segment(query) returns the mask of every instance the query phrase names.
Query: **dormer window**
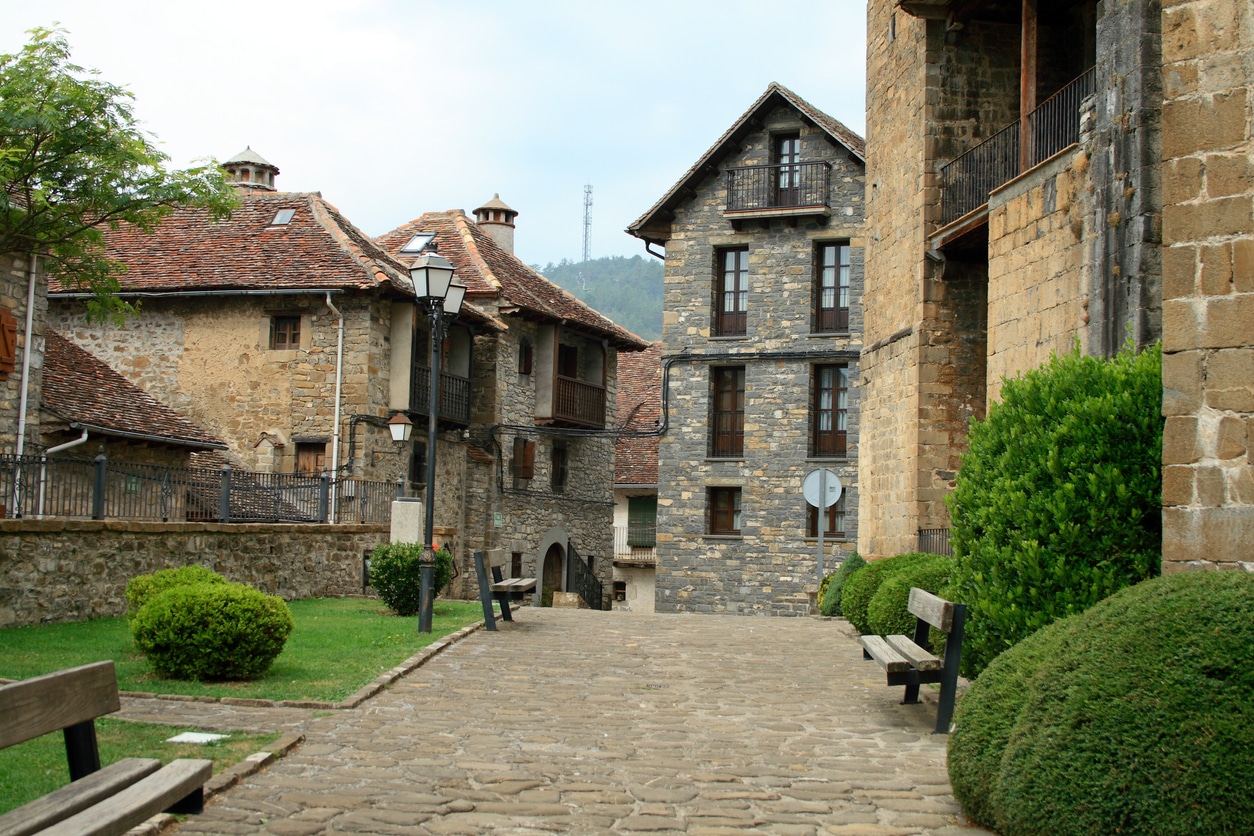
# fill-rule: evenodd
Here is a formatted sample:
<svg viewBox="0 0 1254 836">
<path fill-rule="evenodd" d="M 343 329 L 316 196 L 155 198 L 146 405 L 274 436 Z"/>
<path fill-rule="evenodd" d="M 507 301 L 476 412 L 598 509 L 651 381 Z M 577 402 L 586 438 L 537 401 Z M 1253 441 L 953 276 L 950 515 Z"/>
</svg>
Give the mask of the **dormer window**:
<svg viewBox="0 0 1254 836">
<path fill-rule="evenodd" d="M 417 233 L 400 249 L 399 253 L 403 255 L 420 255 L 435 237 L 435 233 Z"/>
<path fill-rule="evenodd" d="M 295 210 L 293 209 L 282 209 L 277 212 L 271 223 L 271 226 L 285 226 L 290 223 L 294 216 Z"/>
</svg>

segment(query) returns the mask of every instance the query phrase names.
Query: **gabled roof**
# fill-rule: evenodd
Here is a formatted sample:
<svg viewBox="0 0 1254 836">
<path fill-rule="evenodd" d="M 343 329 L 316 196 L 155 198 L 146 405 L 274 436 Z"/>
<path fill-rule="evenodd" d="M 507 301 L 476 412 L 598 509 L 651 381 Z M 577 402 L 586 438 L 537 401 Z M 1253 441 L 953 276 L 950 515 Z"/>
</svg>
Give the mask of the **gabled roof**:
<svg viewBox="0 0 1254 836">
<path fill-rule="evenodd" d="M 680 203 L 688 198 L 699 182 L 715 170 L 722 158 L 736 150 L 739 142 L 744 137 L 761 129 L 760 119 L 781 103 L 791 106 L 807 120 L 826 133 L 832 142 L 847 149 L 860 162 L 865 164 L 865 140 L 840 122 L 815 107 L 782 85 L 772 82 L 764 93 L 713 145 L 658 202 L 627 228 L 627 233 L 647 241 L 659 240 L 648 234 L 648 228 L 666 223 L 658 217 L 670 212 Z"/>
<path fill-rule="evenodd" d="M 605 317 L 525 264 L 513 254 L 503 249 L 483 230 L 460 209 L 441 212 L 430 212 L 376 239 L 379 245 L 390 254 L 395 254 L 418 233 L 435 233 L 434 244 L 438 252 L 453 264 L 456 276 L 468 287 L 468 301 L 495 299 L 501 313 L 518 315 L 538 321 L 564 325 L 607 340 L 619 350 L 637 351 L 647 347 L 648 343 Z"/>
<path fill-rule="evenodd" d="M 197 449 L 227 449 L 223 442 L 147 394 L 104 363 L 56 332 L 47 330 L 43 375 L 42 406 L 76 428 L 94 430 L 104 434 L 135 438 Z"/>
<path fill-rule="evenodd" d="M 108 257 L 126 265 L 127 271 L 120 278 L 124 293 L 175 293 L 197 291 L 334 289 L 390 292 L 412 297 L 414 292 L 406 267 L 389 256 L 317 193 L 283 192 L 254 192 L 241 195 L 241 204 L 227 220 L 211 221 L 204 209 L 176 209 L 150 234 L 128 224 L 105 232 Z M 54 294 L 76 291 L 53 280 L 50 289 Z M 288 222 L 280 224 L 275 221 L 281 210 L 293 212 Z"/>
<path fill-rule="evenodd" d="M 650 432 L 658 430 L 661 416 L 662 368 L 662 342 L 655 342 L 642 352 L 619 354 L 617 372 L 617 412 L 623 430 L 630 432 Z M 618 486 L 639 485 L 657 485 L 659 436 L 622 435 L 616 439 L 614 484 Z"/>
</svg>

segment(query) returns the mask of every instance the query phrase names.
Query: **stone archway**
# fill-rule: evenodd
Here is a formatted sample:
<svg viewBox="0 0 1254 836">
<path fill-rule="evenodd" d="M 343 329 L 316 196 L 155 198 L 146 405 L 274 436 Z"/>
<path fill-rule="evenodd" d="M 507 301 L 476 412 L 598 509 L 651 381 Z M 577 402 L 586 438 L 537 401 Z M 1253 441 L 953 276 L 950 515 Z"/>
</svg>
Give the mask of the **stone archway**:
<svg viewBox="0 0 1254 836">
<path fill-rule="evenodd" d="M 549 548 L 544 556 L 541 583 L 542 589 L 554 591 L 563 591 L 564 585 L 564 550 L 560 544 L 554 543 Z"/>
</svg>

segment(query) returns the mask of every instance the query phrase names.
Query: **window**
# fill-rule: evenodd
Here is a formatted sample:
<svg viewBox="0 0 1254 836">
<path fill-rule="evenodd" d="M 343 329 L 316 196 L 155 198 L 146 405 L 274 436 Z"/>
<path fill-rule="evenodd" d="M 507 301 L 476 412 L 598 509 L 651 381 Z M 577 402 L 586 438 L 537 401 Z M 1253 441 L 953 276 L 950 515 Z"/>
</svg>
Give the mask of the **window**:
<svg viewBox="0 0 1254 836">
<path fill-rule="evenodd" d="M 745 387 L 745 367 L 716 367 L 711 369 L 712 383 L 712 402 L 710 452 L 711 457 L 739 457 L 743 456 Z"/>
<path fill-rule="evenodd" d="M 300 336 L 301 316 L 282 315 L 271 317 L 270 350 L 294 350 L 299 348 L 300 342 Z"/>
<path fill-rule="evenodd" d="M 422 253 L 435 236 L 435 233 L 416 233 L 398 252 L 403 255 L 417 255 Z"/>
<path fill-rule="evenodd" d="M 515 479 L 530 479 L 534 478 L 535 442 L 518 437 L 514 439 L 513 451 L 512 472 Z"/>
<path fill-rule="evenodd" d="M 778 169 L 775 200 L 775 206 L 800 206 L 801 186 L 800 147 L 800 134 L 785 134 L 774 137 L 775 159 Z"/>
<path fill-rule="evenodd" d="M 627 546 L 634 548 L 650 548 L 656 546 L 657 496 L 652 496 L 628 497 L 628 515 Z"/>
<path fill-rule="evenodd" d="M 714 331 L 715 336 L 738 336 L 746 334 L 746 320 L 748 281 L 748 248 L 743 248 L 718 250 L 718 278 L 715 296 Z"/>
<path fill-rule="evenodd" d="M 815 332 L 837 332 L 849 330 L 850 258 L 850 247 L 846 244 L 819 244 L 816 253 L 815 302 Z"/>
<path fill-rule="evenodd" d="M 846 441 L 848 398 L 848 367 L 844 365 L 819 365 L 814 367 L 814 377 L 811 406 L 812 425 L 810 456 L 815 457 L 827 457 L 844 456 L 847 452 Z"/>
<path fill-rule="evenodd" d="M 569 454 L 567 445 L 564 440 L 554 440 L 552 450 L 552 462 L 551 487 L 554 492 L 563 492 L 565 488 L 567 479 Z"/>
<path fill-rule="evenodd" d="M 302 475 L 317 475 L 325 470 L 326 442 L 296 442 L 296 473 Z"/>
<path fill-rule="evenodd" d="M 578 348 L 572 345 L 564 344 L 558 344 L 558 361 L 557 372 L 559 376 L 575 379 L 579 379 L 579 365 Z"/>
<path fill-rule="evenodd" d="M 529 375 L 532 373 L 534 358 L 534 349 L 530 341 L 524 338 L 520 341 L 519 348 L 518 373 L 524 375 Z"/>
<path fill-rule="evenodd" d="M 826 527 L 824 531 L 824 536 L 845 537 L 845 504 L 846 494 L 843 493 L 838 501 L 823 511 L 826 522 Z M 819 509 L 807 503 L 807 537 L 818 537 L 817 524 L 819 513 Z"/>
<path fill-rule="evenodd" d="M 708 533 L 716 535 L 739 535 L 741 524 L 741 487 L 718 487 L 708 489 L 708 498 L 709 514 Z"/>
<path fill-rule="evenodd" d="M 295 209 L 281 209 L 276 214 L 270 226 L 286 226 L 293 220 Z"/>
<path fill-rule="evenodd" d="M 409 481 L 415 485 L 426 485 L 427 454 L 426 445 L 424 442 L 414 441 L 411 455 L 409 475 Z"/>
</svg>

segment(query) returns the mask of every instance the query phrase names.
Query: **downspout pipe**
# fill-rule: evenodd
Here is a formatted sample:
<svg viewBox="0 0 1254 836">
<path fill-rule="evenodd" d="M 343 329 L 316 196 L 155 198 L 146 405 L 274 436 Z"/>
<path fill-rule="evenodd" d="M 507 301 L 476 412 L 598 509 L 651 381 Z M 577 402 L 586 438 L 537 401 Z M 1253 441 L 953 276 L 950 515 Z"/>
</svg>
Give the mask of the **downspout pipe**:
<svg viewBox="0 0 1254 836">
<path fill-rule="evenodd" d="M 327 292 L 325 297 L 326 305 L 334 315 L 338 317 L 334 408 L 332 446 L 332 478 L 338 479 L 341 412 L 342 402 L 342 371 L 345 324 L 343 313 L 333 305 L 331 293 Z M 338 491 L 332 491 L 329 520 L 337 520 L 336 511 Z"/>
<path fill-rule="evenodd" d="M 25 442 L 30 383 L 30 373 L 33 344 L 33 319 L 35 303 L 37 268 L 37 255 L 32 252 L 30 258 L 30 264 L 27 300 L 25 316 L 25 340 L 21 380 L 18 423 L 15 454 L 19 457 L 23 455 Z"/>
<path fill-rule="evenodd" d="M 41 456 L 40 469 L 39 493 L 36 518 L 43 518 L 46 494 L 46 484 L 47 480 L 46 471 L 47 460 L 50 455 L 84 444 L 88 441 L 89 429 L 83 428 L 79 438 L 46 449 Z"/>
</svg>

